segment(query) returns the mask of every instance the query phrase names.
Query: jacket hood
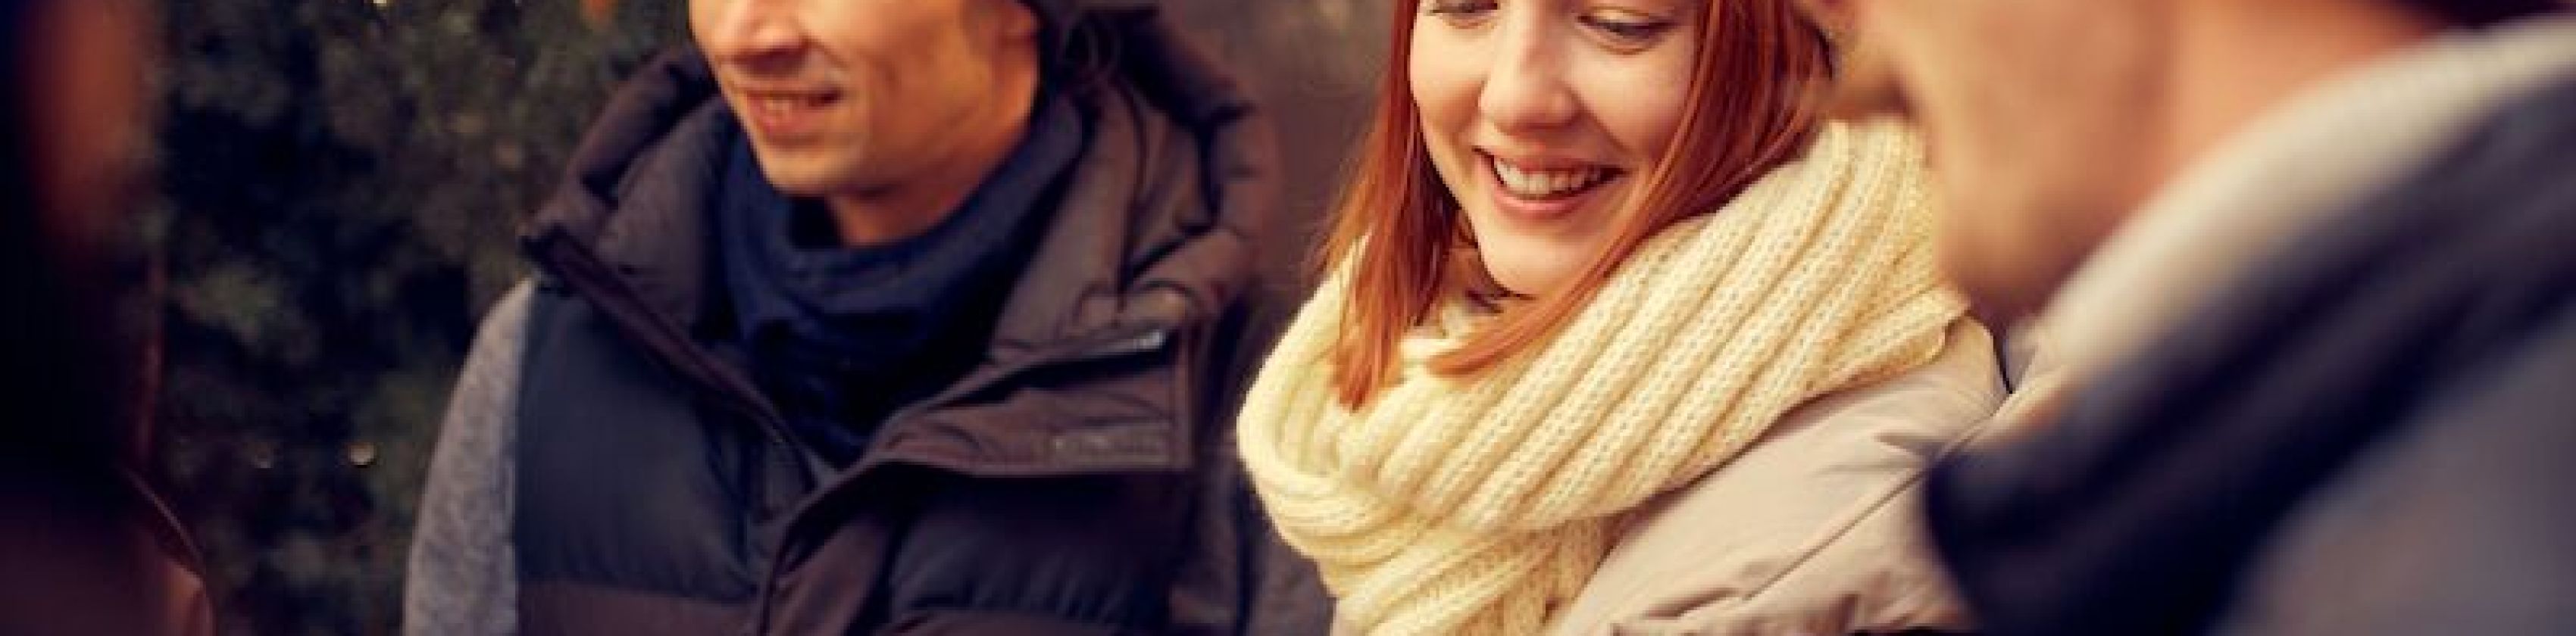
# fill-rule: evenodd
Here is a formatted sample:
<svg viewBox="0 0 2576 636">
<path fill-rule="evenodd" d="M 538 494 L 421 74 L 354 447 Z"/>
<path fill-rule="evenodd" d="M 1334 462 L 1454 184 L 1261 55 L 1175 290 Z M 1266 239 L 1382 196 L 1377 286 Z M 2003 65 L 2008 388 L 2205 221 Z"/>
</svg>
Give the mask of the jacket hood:
<svg viewBox="0 0 2576 636">
<path fill-rule="evenodd" d="M 1250 275 L 1248 235 L 1266 227 L 1276 193 L 1275 142 L 1239 85 L 1186 42 L 1150 7 L 1082 9 L 1061 75 L 1048 78 L 1082 105 L 1095 126 L 1058 214 L 1014 295 L 997 339 L 1050 339 L 1076 324 L 1093 325 L 1127 311 L 1165 313 L 1186 308 L 1150 309 L 1168 301 L 1125 302 L 1158 289 L 1183 293 L 1194 309 L 1220 306 L 1242 292 Z M 732 120 L 704 57 L 685 47 L 652 60 L 619 89 L 575 152 L 561 185 L 531 222 L 525 240 L 538 266 L 593 292 L 629 293 L 671 319 L 690 325 L 704 317 L 709 273 L 710 199 Z M 613 277 L 582 276 L 584 256 Z M 1195 157 L 1193 162 L 1172 162 L 1174 153 Z"/>
</svg>

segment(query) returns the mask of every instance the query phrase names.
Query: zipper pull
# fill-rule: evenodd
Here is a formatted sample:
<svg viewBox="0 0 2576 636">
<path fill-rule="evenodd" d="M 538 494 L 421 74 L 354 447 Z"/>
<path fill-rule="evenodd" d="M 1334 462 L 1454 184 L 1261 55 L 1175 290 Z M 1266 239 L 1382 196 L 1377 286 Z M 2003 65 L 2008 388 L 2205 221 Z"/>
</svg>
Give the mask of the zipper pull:
<svg viewBox="0 0 2576 636">
<path fill-rule="evenodd" d="M 1141 334 L 1118 339 L 1093 350 L 1092 356 L 1113 356 L 1148 353 L 1161 350 L 1169 344 L 1171 330 L 1167 328 L 1158 328 Z"/>
</svg>

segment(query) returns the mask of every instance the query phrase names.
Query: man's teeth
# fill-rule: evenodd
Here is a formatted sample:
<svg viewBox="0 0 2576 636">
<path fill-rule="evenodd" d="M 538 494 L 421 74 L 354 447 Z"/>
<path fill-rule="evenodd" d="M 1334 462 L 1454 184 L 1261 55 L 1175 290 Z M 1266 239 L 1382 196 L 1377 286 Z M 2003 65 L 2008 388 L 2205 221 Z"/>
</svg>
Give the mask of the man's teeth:
<svg viewBox="0 0 2576 636">
<path fill-rule="evenodd" d="M 827 96 L 816 95 L 816 96 L 770 97 L 762 97 L 752 100 L 757 107 L 766 113 L 780 114 L 796 109 L 818 107 L 823 105 L 828 100 Z"/>
<path fill-rule="evenodd" d="M 1610 176 L 1610 170 L 1601 166 L 1570 170 L 1523 170 L 1500 160 L 1493 160 L 1492 164 L 1496 173 L 1508 192 L 1517 196 L 1532 198 L 1544 198 L 1564 195 L 1595 185 Z"/>
</svg>

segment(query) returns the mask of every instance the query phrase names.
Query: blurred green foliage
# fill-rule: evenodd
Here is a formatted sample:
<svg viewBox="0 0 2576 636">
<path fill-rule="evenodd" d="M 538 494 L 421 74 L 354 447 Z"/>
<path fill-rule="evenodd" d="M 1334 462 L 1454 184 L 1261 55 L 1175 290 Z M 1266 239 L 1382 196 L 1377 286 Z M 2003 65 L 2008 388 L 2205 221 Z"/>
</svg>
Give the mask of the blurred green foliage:
<svg viewBox="0 0 2576 636">
<path fill-rule="evenodd" d="M 398 620 L 400 579 L 411 513 L 451 377 L 472 335 L 475 315 L 521 273 L 513 230 L 549 189 L 587 120 L 620 75 L 680 33 L 679 2 L 627 2 L 605 24 L 587 22 L 574 2 L 505 0 L 230 0 L 166 4 L 161 240 L 170 277 L 160 424 L 165 469 L 210 560 L 230 634 L 389 634 Z"/>
</svg>

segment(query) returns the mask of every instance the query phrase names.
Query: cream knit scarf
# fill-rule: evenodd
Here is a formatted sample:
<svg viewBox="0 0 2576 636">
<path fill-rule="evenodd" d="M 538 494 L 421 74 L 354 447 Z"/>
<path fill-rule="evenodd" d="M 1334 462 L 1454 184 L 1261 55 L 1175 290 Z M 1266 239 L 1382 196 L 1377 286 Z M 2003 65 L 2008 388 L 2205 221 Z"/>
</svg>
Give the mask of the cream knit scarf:
<svg viewBox="0 0 2576 636">
<path fill-rule="evenodd" d="M 1288 544 L 1317 562 L 1337 605 L 1339 627 L 1367 634 L 1536 634 L 1580 590 L 1611 546 L 1618 515 L 1723 465 L 1789 410 L 1814 397 L 1891 376 L 1931 359 L 1964 305 L 1937 280 L 1918 144 L 1899 126 L 1834 124 L 1824 128 L 1803 157 L 1768 174 L 1719 211 L 1678 222 L 1645 244 L 1554 339 L 1470 378 L 1435 377 L 1421 363 L 1453 342 L 1433 333 L 1406 341 L 1399 380 L 1356 413 L 1334 401 L 1329 357 L 1346 303 L 1345 273 L 1337 270 L 1302 309 L 1258 375 L 1239 421 L 1239 450 L 1261 498 Z"/>
</svg>

